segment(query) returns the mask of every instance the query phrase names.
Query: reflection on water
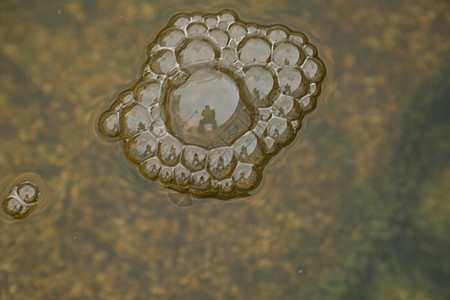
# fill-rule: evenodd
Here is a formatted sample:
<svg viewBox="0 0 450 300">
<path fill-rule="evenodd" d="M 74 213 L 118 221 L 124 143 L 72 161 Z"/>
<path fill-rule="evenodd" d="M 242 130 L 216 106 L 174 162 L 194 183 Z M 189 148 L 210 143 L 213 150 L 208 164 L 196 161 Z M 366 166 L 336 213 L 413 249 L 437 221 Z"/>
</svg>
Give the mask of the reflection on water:
<svg viewBox="0 0 450 300">
<path fill-rule="evenodd" d="M 150 1 L 52 1 L 0 1 L 0 190 L 6 193 L 24 179 L 36 183 L 42 193 L 35 210 L 20 221 L 3 214 L 0 225 L 0 299 L 388 299 L 449 299 L 449 260 L 449 161 L 448 118 L 449 80 L 448 0 L 393 1 L 227 1 L 224 5 L 237 11 L 247 22 L 265 24 L 282 23 L 306 33 L 318 50 L 329 72 L 315 112 L 304 118 L 298 138 L 267 164 L 262 183 L 249 197 L 226 201 L 198 200 L 143 179 L 130 166 L 118 143 L 112 144 L 96 137 L 92 126 L 106 103 L 142 75 L 136 73 L 145 55 L 145 46 L 176 12 L 185 11 L 218 12 L 222 2 Z M 302 69 L 284 67 L 282 82 L 263 62 L 245 71 L 249 93 L 261 106 L 256 111 L 266 123 L 275 114 L 292 118 L 311 101 L 305 96 L 297 106 L 284 97 L 270 103 L 274 89 L 295 98 L 310 88 L 298 79 L 314 72 L 314 65 Z M 162 170 L 160 157 L 142 158 L 136 154 L 150 155 L 163 145 L 168 161 L 174 168 L 180 163 L 193 174 L 207 168 L 208 150 L 198 145 L 186 146 L 182 155 L 172 139 L 158 145 L 157 134 L 164 133 L 169 117 L 154 127 L 156 134 L 130 139 L 123 152 L 148 161 L 146 174 Z M 156 80 L 137 86 L 133 93 L 120 95 L 125 102 L 135 99 L 139 105 L 129 105 L 130 126 L 125 133 L 115 112 L 105 117 L 109 135 L 122 139 L 152 122 L 149 118 L 162 112 L 153 110 L 146 121 L 141 107 L 156 104 L 161 85 Z M 282 44 L 277 62 L 290 64 L 305 59 L 288 44 Z M 250 158 L 254 137 L 249 133 L 233 152 Z M 149 63 L 163 72 L 173 56 L 164 52 Z M 220 46 L 230 42 L 229 31 L 218 28 L 211 34 Z M 171 48 L 185 33 L 180 29 L 159 40 Z M 219 109 L 211 103 L 198 106 L 198 120 L 205 118 L 201 113 L 208 104 L 219 126 Z M 255 61 L 267 60 L 264 39 L 249 42 L 260 46 Z M 227 50 L 220 53 L 229 62 L 239 57 L 235 51 Z M 21 175 L 31 171 L 42 176 L 44 183 Z M 190 32 L 203 32 L 203 25 L 191 25 Z M 224 157 L 214 162 L 222 168 L 228 164 Z M 232 35 L 238 37 L 243 32 L 237 23 Z M 217 55 L 216 48 L 201 55 Z M 182 52 L 186 59 L 197 52 Z M 179 87 L 190 78 L 180 77 Z M 213 127 L 205 121 L 205 130 Z"/>
</svg>

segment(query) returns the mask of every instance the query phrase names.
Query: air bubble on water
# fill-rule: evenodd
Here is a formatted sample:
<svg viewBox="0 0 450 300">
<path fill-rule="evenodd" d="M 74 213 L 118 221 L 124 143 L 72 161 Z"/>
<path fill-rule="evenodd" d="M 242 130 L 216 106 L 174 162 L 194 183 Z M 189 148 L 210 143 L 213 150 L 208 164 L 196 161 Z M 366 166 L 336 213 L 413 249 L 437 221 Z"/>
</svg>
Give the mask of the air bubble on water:
<svg viewBox="0 0 450 300">
<path fill-rule="evenodd" d="M 243 25 L 234 23 L 236 24 L 232 24 L 229 29 L 230 37 L 236 39 L 236 40 L 240 40 L 247 34 L 247 30 Z"/>
<path fill-rule="evenodd" d="M 176 29 L 171 29 L 162 33 L 162 35 L 160 39 L 160 42 L 161 46 L 168 47 L 173 47 L 177 45 L 185 36 L 184 32 L 182 30 Z"/>
<path fill-rule="evenodd" d="M 235 18 L 234 13 L 233 13 L 229 11 L 226 11 L 221 14 L 220 15 L 221 20 L 228 22 L 234 22 L 235 20 Z"/>
<path fill-rule="evenodd" d="M 153 158 L 148 159 L 140 164 L 139 166 L 139 170 L 141 174 L 145 177 L 149 179 L 156 179 L 159 174 L 162 164 L 158 158 L 157 157 L 153 157 Z"/>
<path fill-rule="evenodd" d="M 152 58 L 150 62 L 150 66 L 151 68 L 155 73 L 162 74 L 168 73 L 174 67 L 176 63 L 176 60 L 174 54 L 171 50 L 163 49 L 162 49 L 152 56 Z"/>
<path fill-rule="evenodd" d="M 22 210 L 22 206 L 20 201 L 16 198 L 12 197 L 9 197 L 3 201 L 3 209 L 6 214 L 12 217 L 14 217 L 18 215 Z"/>
<path fill-rule="evenodd" d="M 17 194 L 21 200 L 22 200 L 27 203 L 35 203 L 39 195 L 39 190 L 37 186 L 31 182 L 28 181 L 20 183 L 17 187 Z"/>
<path fill-rule="evenodd" d="M 156 103 L 159 97 L 160 93 L 160 86 L 159 82 L 155 81 L 151 81 L 149 82 L 144 82 L 138 85 L 135 89 L 135 97 L 137 101 L 148 107 Z"/>
<path fill-rule="evenodd" d="M 151 121 L 151 117 L 150 117 L 148 109 L 141 105 L 136 104 L 136 105 L 130 107 L 126 109 L 122 112 L 121 121 L 121 132 L 123 138 L 128 138 L 133 136 L 136 134 L 147 130 Z"/>
<path fill-rule="evenodd" d="M 180 48 L 178 58 L 181 65 L 184 65 L 201 62 L 213 60 L 216 56 L 214 48 L 212 47 L 210 43 L 202 39 L 194 39 L 188 43 L 184 48 Z"/>
<path fill-rule="evenodd" d="M 187 27 L 187 31 L 189 35 L 200 35 L 204 34 L 207 30 L 207 26 L 201 23 L 192 23 Z"/>
<path fill-rule="evenodd" d="M 264 158 L 263 150 L 259 141 L 253 132 L 248 132 L 241 137 L 234 143 L 233 148 L 235 155 L 240 162 L 245 162 L 254 164 L 258 164 L 262 162 Z"/>
<path fill-rule="evenodd" d="M 161 169 L 159 176 L 160 180 L 164 183 L 170 183 L 173 179 L 173 168 L 167 166 L 163 166 Z"/>
<path fill-rule="evenodd" d="M 206 189 L 210 187 L 211 182 L 211 178 L 210 174 L 207 171 L 203 170 L 202 171 L 196 172 L 192 174 L 191 179 L 192 188 L 196 190 L 200 190 L 201 191 Z"/>
<path fill-rule="evenodd" d="M 175 183 L 179 186 L 187 186 L 190 182 L 191 172 L 181 165 L 177 165 L 174 169 L 174 171 Z"/>
<path fill-rule="evenodd" d="M 156 154 L 158 143 L 158 141 L 154 135 L 147 131 L 146 131 L 132 138 L 126 142 L 125 147 L 125 154 L 128 159 L 136 164 L 142 163 L 141 162 L 146 159 L 152 157 Z"/>
<path fill-rule="evenodd" d="M 105 136 L 109 138 L 114 138 L 119 136 L 120 132 L 119 115 L 117 112 L 112 111 L 108 111 L 104 113 L 103 113 L 100 118 L 98 124 L 99 131 Z"/>
<path fill-rule="evenodd" d="M 279 117 L 282 117 L 291 120 L 295 120 L 299 119 L 300 113 L 300 108 L 298 102 L 292 97 L 284 95 L 280 95 L 279 97 L 274 103 L 272 107 L 273 114 Z"/>
<path fill-rule="evenodd" d="M 287 34 L 285 30 L 281 28 L 276 28 L 276 27 L 274 28 L 270 28 L 268 31 L 268 36 L 272 41 L 277 42 L 281 40 L 286 39 L 288 35 Z"/>
<path fill-rule="evenodd" d="M 162 162 L 169 166 L 173 166 L 177 164 L 179 161 L 182 149 L 182 145 L 177 139 L 170 135 L 167 135 L 160 139 L 159 149 L 158 153 L 160 158 Z"/>
<path fill-rule="evenodd" d="M 293 43 L 284 42 L 279 44 L 274 48 L 273 53 L 273 61 L 277 64 L 281 66 L 284 65 L 296 65 L 299 61 L 301 59 L 300 52 L 299 48 L 292 44 Z"/>
<path fill-rule="evenodd" d="M 222 48 L 227 46 L 228 45 L 229 37 L 227 32 L 223 30 L 219 29 L 214 29 L 210 31 L 209 36 Z"/>
<path fill-rule="evenodd" d="M 183 150 L 182 161 L 182 162 L 186 167 L 192 171 L 197 171 L 203 169 L 205 166 L 207 154 L 207 150 L 203 149 L 203 148 L 195 146 L 185 146 Z"/>
<path fill-rule="evenodd" d="M 292 96 L 297 98 L 302 96 L 305 92 L 305 87 L 304 80 L 302 76 L 301 71 L 296 68 L 292 67 L 285 67 L 280 69 L 278 74 L 279 78 L 279 85 L 281 90 L 284 94 Z"/>
<path fill-rule="evenodd" d="M 243 190 L 248 190 L 250 189 L 257 184 L 259 180 L 258 175 L 258 173 L 253 164 L 243 163 L 239 163 L 234 170 L 232 175 L 233 181 L 234 181 L 237 188 Z"/>
<path fill-rule="evenodd" d="M 185 16 L 180 16 L 176 17 L 176 18 L 174 22 L 174 25 L 181 28 L 185 26 L 189 23 L 189 18 Z"/>
<path fill-rule="evenodd" d="M 283 144 L 289 141 L 293 136 L 293 129 L 291 124 L 286 119 L 278 117 L 273 117 L 268 123 L 267 127 L 268 135 L 278 143 Z"/>
<path fill-rule="evenodd" d="M 210 16 L 206 17 L 204 22 L 207 26 L 211 28 L 212 27 L 214 27 L 217 23 L 217 18 L 214 16 Z"/>
<path fill-rule="evenodd" d="M 239 49 L 239 57 L 243 63 L 266 63 L 271 55 L 271 48 L 268 42 L 261 38 L 254 37 L 247 40 L 243 42 L 243 46 Z"/>
<path fill-rule="evenodd" d="M 214 178 L 219 179 L 223 179 L 229 176 L 235 167 L 236 161 L 232 148 L 228 147 L 219 147 L 221 148 L 216 148 L 209 151 L 208 156 L 207 163 L 208 171 L 212 174 Z"/>
<path fill-rule="evenodd" d="M 220 192 L 225 193 L 229 193 L 233 191 L 235 187 L 235 185 L 232 179 L 230 177 L 229 179 L 225 179 L 220 182 L 219 187 Z"/>
<path fill-rule="evenodd" d="M 271 97 L 275 87 L 275 81 L 274 77 L 270 71 L 265 68 L 261 66 L 252 66 L 245 71 L 245 80 L 246 86 L 252 95 L 253 103 L 254 107 L 265 107 L 269 106 L 271 101 Z"/>
<path fill-rule="evenodd" d="M 301 68 L 306 76 L 310 81 L 316 81 L 321 80 L 324 74 L 323 67 L 322 63 L 320 62 L 316 59 L 311 58 L 307 58 L 301 67 Z"/>
</svg>

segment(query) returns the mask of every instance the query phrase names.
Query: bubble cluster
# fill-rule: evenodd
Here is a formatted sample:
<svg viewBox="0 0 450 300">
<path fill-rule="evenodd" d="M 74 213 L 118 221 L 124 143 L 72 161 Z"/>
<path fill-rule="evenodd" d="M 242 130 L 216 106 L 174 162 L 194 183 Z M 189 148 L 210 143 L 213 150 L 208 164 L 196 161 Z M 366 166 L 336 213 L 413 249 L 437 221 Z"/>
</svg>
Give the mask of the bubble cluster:
<svg viewBox="0 0 450 300">
<path fill-rule="evenodd" d="M 245 195 L 259 185 L 264 167 L 272 156 L 294 139 L 301 126 L 302 117 L 314 110 L 326 72 L 324 65 L 317 55 L 317 51 L 304 35 L 280 25 L 264 26 L 242 22 L 233 11 L 225 10 L 215 14 L 181 14 L 174 16 L 148 47 L 146 60 L 141 78 L 130 88 L 120 93 L 114 102 L 100 117 L 98 123 L 99 130 L 104 137 L 122 140 L 126 157 L 137 166 L 141 175 L 149 180 L 158 180 L 168 187 L 200 197 L 211 196 L 222 200 Z"/>
<path fill-rule="evenodd" d="M 31 181 L 26 180 L 20 182 L 12 187 L 6 195 L 3 200 L 2 207 L 4 213 L 10 217 L 17 219 L 21 219 L 27 216 L 36 206 L 41 194 L 39 187 Z"/>
</svg>

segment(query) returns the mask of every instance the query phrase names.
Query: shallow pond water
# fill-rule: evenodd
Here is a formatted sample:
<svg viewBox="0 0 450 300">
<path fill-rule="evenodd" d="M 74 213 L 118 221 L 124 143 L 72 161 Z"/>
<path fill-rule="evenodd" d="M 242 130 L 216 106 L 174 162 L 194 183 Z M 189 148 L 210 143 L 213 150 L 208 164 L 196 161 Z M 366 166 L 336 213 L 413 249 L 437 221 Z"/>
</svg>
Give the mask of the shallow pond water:
<svg viewBox="0 0 450 300">
<path fill-rule="evenodd" d="M 450 184 L 448 122 L 450 77 L 448 32 L 450 11 L 447 1 L 324 1 L 129 1 L 121 3 L 106 1 L 53 1 L 1 1 L 0 6 L 0 192 L 5 195 L 28 174 L 37 174 L 42 181 L 37 183 L 44 199 L 24 218 L 11 223 L 2 215 L 0 242 L 0 299 L 18 299 L 448 299 L 450 291 L 446 283 L 450 268 L 448 227 Z M 104 141 L 96 128 L 98 119 L 115 99 L 141 77 L 140 69 L 146 58 L 146 47 L 175 14 L 198 12 L 215 14 L 223 9 L 232 9 L 246 22 L 266 25 L 281 24 L 305 34 L 316 48 L 327 69 L 327 77 L 315 111 L 304 118 L 301 129 L 293 141 L 267 163 L 261 183 L 246 197 L 224 201 L 186 197 L 158 183 L 145 180 L 127 159 L 122 144 Z M 225 72 L 194 73 L 188 80 L 213 77 L 223 88 L 231 78 Z M 171 95 L 189 102 L 192 93 L 182 83 Z M 197 132 L 182 137 L 184 141 L 196 140 Z M 180 111 L 179 124 L 187 118 Z"/>
</svg>

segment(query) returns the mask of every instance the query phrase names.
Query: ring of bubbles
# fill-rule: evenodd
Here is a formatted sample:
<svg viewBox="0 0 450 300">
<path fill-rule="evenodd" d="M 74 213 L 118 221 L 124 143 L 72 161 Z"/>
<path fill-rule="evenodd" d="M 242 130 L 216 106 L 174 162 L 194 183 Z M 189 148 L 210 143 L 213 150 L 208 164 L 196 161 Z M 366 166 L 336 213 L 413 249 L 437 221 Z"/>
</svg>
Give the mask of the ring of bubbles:
<svg viewBox="0 0 450 300">
<path fill-rule="evenodd" d="M 314 46 L 310 44 L 304 34 L 293 31 L 282 25 L 264 26 L 242 22 L 233 11 L 225 10 L 215 14 L 181 14 L 174 16 L 148 47 L 148 58 L 143 67 L 142 76 L 131 88 L 121 92 L 108 109 L 100 116 L 98 125 L 100 133 L 109 138 L 122 140 L 126 158 L 137 165 L 141 175 L 150 180 L 158 180 L 168 187 L 200 197 L 211 196 L 221 199 L 227 199 L 246 195 L 261 183 L 264 165 L 282 148 L 292 142 L 300 128 L 304 116 L 314 110 L 325 74 L 325 68 Z"/>
</svg>

